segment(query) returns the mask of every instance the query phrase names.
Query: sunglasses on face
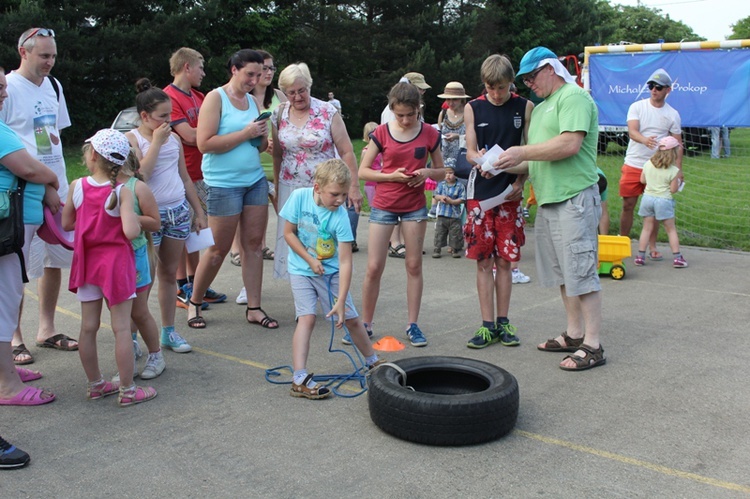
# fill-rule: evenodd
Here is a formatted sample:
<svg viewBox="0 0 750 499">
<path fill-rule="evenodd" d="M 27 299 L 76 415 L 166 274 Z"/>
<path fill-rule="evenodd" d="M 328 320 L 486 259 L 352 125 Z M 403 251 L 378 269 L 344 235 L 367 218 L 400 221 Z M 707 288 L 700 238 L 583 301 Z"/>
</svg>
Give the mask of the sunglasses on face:
<svg viewBox="0 0 750 499">
<path fill-rule="evenodd" d="M 538 75 L 547 65 L 546 65 L 539 68 L 528 75 L 523 77 L 522 79 L 523 83 L 527 86 L 530 86 Z"/>
<path fill-rule="evenodd" d="M 36 36 L 50 37 L 54 38 L 55 36 L 54 30 L 45 28 L 35 28 L 20 44 L 22 47 L 27 41 Z"/>
<path fill-rule="evenodd" d="M 656 84 L 652 82 L 649 82 L 648 85 L 649 90 L 651 90 L 655 89 L 658 91 L 660 91 L 664 89 L 665 87 L 661 85 Z"/>
</svg>

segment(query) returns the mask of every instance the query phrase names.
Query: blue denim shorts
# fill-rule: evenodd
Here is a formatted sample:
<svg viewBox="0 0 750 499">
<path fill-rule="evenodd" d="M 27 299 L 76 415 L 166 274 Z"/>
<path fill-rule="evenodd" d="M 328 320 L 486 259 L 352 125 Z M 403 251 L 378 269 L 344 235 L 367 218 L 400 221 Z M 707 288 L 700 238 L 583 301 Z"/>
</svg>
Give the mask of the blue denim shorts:
<svg viewBox="0 0 750 499">
<path fill-rule="evenodd" d="M 371 207 L 369 222 L 384 225 L 395 225 L 401 222 L 417 222 L 426 221 L 428 217 L 428 212 L 426 207 L 410 212 L 406 212 L 402 213 L 386 211 Z"/>
<path fill-rule="evenodd" d="M 227 216 L 233 216 L 241 213 L 244 206 L 268 206 L 268 182 L 264 176 L 256 183 L 248 187 L 225 188 L 208 186 L 207 207 L 207 212 L 209 216 L 214 216 L 218 217 Z"/>
<path fill-rule="evenodd" d="M 675 218 L 675 200 L 672 198 L 661 198 L 647 194 L 643 194 L 638 214 L 642 217 L 655 217 L 656 220 L 661 221 Z"/>
<path fill-rule="evenodd" d="M 187 239 L 190 233 L 191 225 L 191 217 L 190 208 L 186 199 L 182 204 L 172 207 L 160 208 L 161 228 L 159 232 L 152 232 L 153 242 L 154 246 L 159 246 L 163 237 L 183 241 Z"/>
</svg>

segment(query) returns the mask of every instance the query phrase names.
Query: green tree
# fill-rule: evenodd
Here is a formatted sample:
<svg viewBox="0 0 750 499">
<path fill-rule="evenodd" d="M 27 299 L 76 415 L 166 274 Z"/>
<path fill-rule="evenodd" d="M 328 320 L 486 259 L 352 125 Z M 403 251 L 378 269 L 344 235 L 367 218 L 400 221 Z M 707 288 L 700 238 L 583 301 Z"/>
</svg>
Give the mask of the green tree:
<svg viewBox="0 0 750 499">
<path fill-rule="evenodd" d="M 627 40 L 641 43 L 698 39 L 691 29 L 656 10 L 640 7 L 612 7 L 606 0 L 569 0 L 563 3 L 534 0 L 274 0 L 131 0 L 124 2 L 88 0 L 5 0 L 0 8 L 4 28 L 0 34 L 0 64 L 12 71 L 19 62 L 16 45 L 20 33 L 32 26 L 44 26 L 56 30 L 59 55 L 53 74 L 63 82 L 74 126 L 63 134 L 68 143 L 79 142 L 97 129 L 109 125 L 118 111 L 134 103 L 134 81 L 144 75 L 161 87 L 171 82 L 167 59 L 176 48 L 187 45 L 201 52 L 207 62 L 203 90 L 214 88 L 227 80 L 226 61 L 239 48 L 262 48 L 273 54 L 279 68 L 296 61 L 308 62 L 314 79 L 313 94 L 322 99 L 332 90 L 342 102 L 349 132 L 357 137 L 365 121 L 378 121 L 389 90 L 406 71 L 421 71 L 433 88 L 425 94 L 427 122 L 435 122 L 442 102 L 437 96 L 448 81 L 461 81 L 471 96 L 480 93 L 479 67 L 486 56 L 496 52 L 508 54 L 516 68 L 525 51 L 542 44 L 562 55 L 580 53 L 586 45 Z M 734 26 L 737 37 L 748 37 L 745 19 Z"/>
<path fill-rule="evenodd" d="M 364 121 L 379 121 L 380 112 L 386 103 L 386 94 L 404 73 L 411 71 L 422 72 L 433 87 L 441 90 L 446 81 L 463 79 L 467 74 L 464 70 L 457 74 L 442 74 L 443 63 L 462 53 L 469 42 L 475 15 L 459 10 L 469 2 L 427 0 L 404 0 L 397 2 L 386 0 L 366 0 L 358 2 L 347 2 L 318 0 L 279 1 L 277 13 L 291 20 L 290 30 L 295 34 L 294 40 L 281 47 L 280 59 L 291 62 L 300 60 L 309 64 L 314 81 L 313 94 L 323 99 L 328 91 L 334 91 L 343 104 L 347 125 L 352 135 L 359 135 Z M 430 91 L 426 96 L 428 121 L 435 121 L 440 105 L 435 96 L 438 92 Z"/>
<path fill-rule="evenodd" d="M 750 39 L 750 16 L 742 19 L 731 25 L 732 30 L 732 34 L 727 38 L 733 40 Z"/>
<path fill-rule="evenodd" d="M 134 82 L 140 77 L 148 77 L 156 85 L 162 86 L 170 82 L 168 59 L 171 52 L 197 38 L 194 29 L 193 12 L 188 2 L 176 0 L 113 2 L 100 2 L 88 0 L 67 0 L 63 9 L 58 1 L 46 0 L 24 0 L 10 3 L 3 15 L 2 56 L 8 69 L 14 69 L 20 61 L 16 48 L 18 36 L 31 26 L 43 26 L 55 29 L 58 52 L 57 62 L 52 72 L 63 84 L 73 126 L 63 134 L 68 143 L 80 142 L 97 129 L 109 126 L 116 113 L 122 108 L 133 105 L 135 96 Z"/>
<path fill-rule="evenodd" d="M 706 40 L 698 36 L 690 27 L 679 21 L 672 20 L 668 15 L 662 15 L 660 10 L 646 7 L 634 7 L 617 5 L 613 18 L 616 28 L 612 34 L 605 42 L 610 43 L 617 43 L 624 41 L 635 43 L 655 43 L 662 39 L 666 42 L 697 41 Z"/>
</svg>

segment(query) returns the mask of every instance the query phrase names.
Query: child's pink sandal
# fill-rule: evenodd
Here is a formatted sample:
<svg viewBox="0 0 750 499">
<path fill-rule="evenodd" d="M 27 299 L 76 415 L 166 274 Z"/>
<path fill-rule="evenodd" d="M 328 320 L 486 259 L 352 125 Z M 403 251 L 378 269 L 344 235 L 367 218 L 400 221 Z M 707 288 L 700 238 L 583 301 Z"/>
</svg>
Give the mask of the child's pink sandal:
<svg viewBox="0 0 750 499">
<path fill-rule="evenodd" d="M 157 394 L 156 390 L 152 387 L 142 387 L 134 384 L 127 388 L 121 387 L 119 391 L 118 404 L 122 407 L 124 407 L 140 403 L 153 399 Z"/>
<path fill-rule="evenodd" d="M 97 381 L 88 383 L 87 392 L 87 398 L 91 400 L 97 400 L 116 393 L 120 390 L 119 382 L 105 381 L 103 377 Z"/>
</svg>

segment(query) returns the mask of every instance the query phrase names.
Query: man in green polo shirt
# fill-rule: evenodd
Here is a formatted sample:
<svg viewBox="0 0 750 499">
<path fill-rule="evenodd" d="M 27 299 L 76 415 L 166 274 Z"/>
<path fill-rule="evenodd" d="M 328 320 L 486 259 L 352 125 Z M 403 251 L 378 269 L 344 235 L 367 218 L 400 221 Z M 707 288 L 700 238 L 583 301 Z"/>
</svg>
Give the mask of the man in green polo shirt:
<svg viewBox="0 0 750 499">
<path fill-rule="evenodd" d="M 601 202 L 597 186 L 596 153 L 598 130 L 598 114 L 595 104 L 586 91 L 578 87 L 552 51 L 544 47 L 536 47 L 523 56 L 518 73 L 528 87 L 545 100 L 534 109 L 530 123 L 528 145 L 509 147 L 496 163 L 500 169 L 513 167 L 527 161 L 531 180 L 539 206 L 535 226 L 536 259 L 540 285 L 560 288 L 567 318 L 566 333 L 537 346 L 540 351 L 571 352 L 559 366 L 565 370 L 584 370 L 606 363 L 600 341 L 601 313 L 601 288 L 597 272 L 598 224 L 601 213 Z"/>
</svg>

